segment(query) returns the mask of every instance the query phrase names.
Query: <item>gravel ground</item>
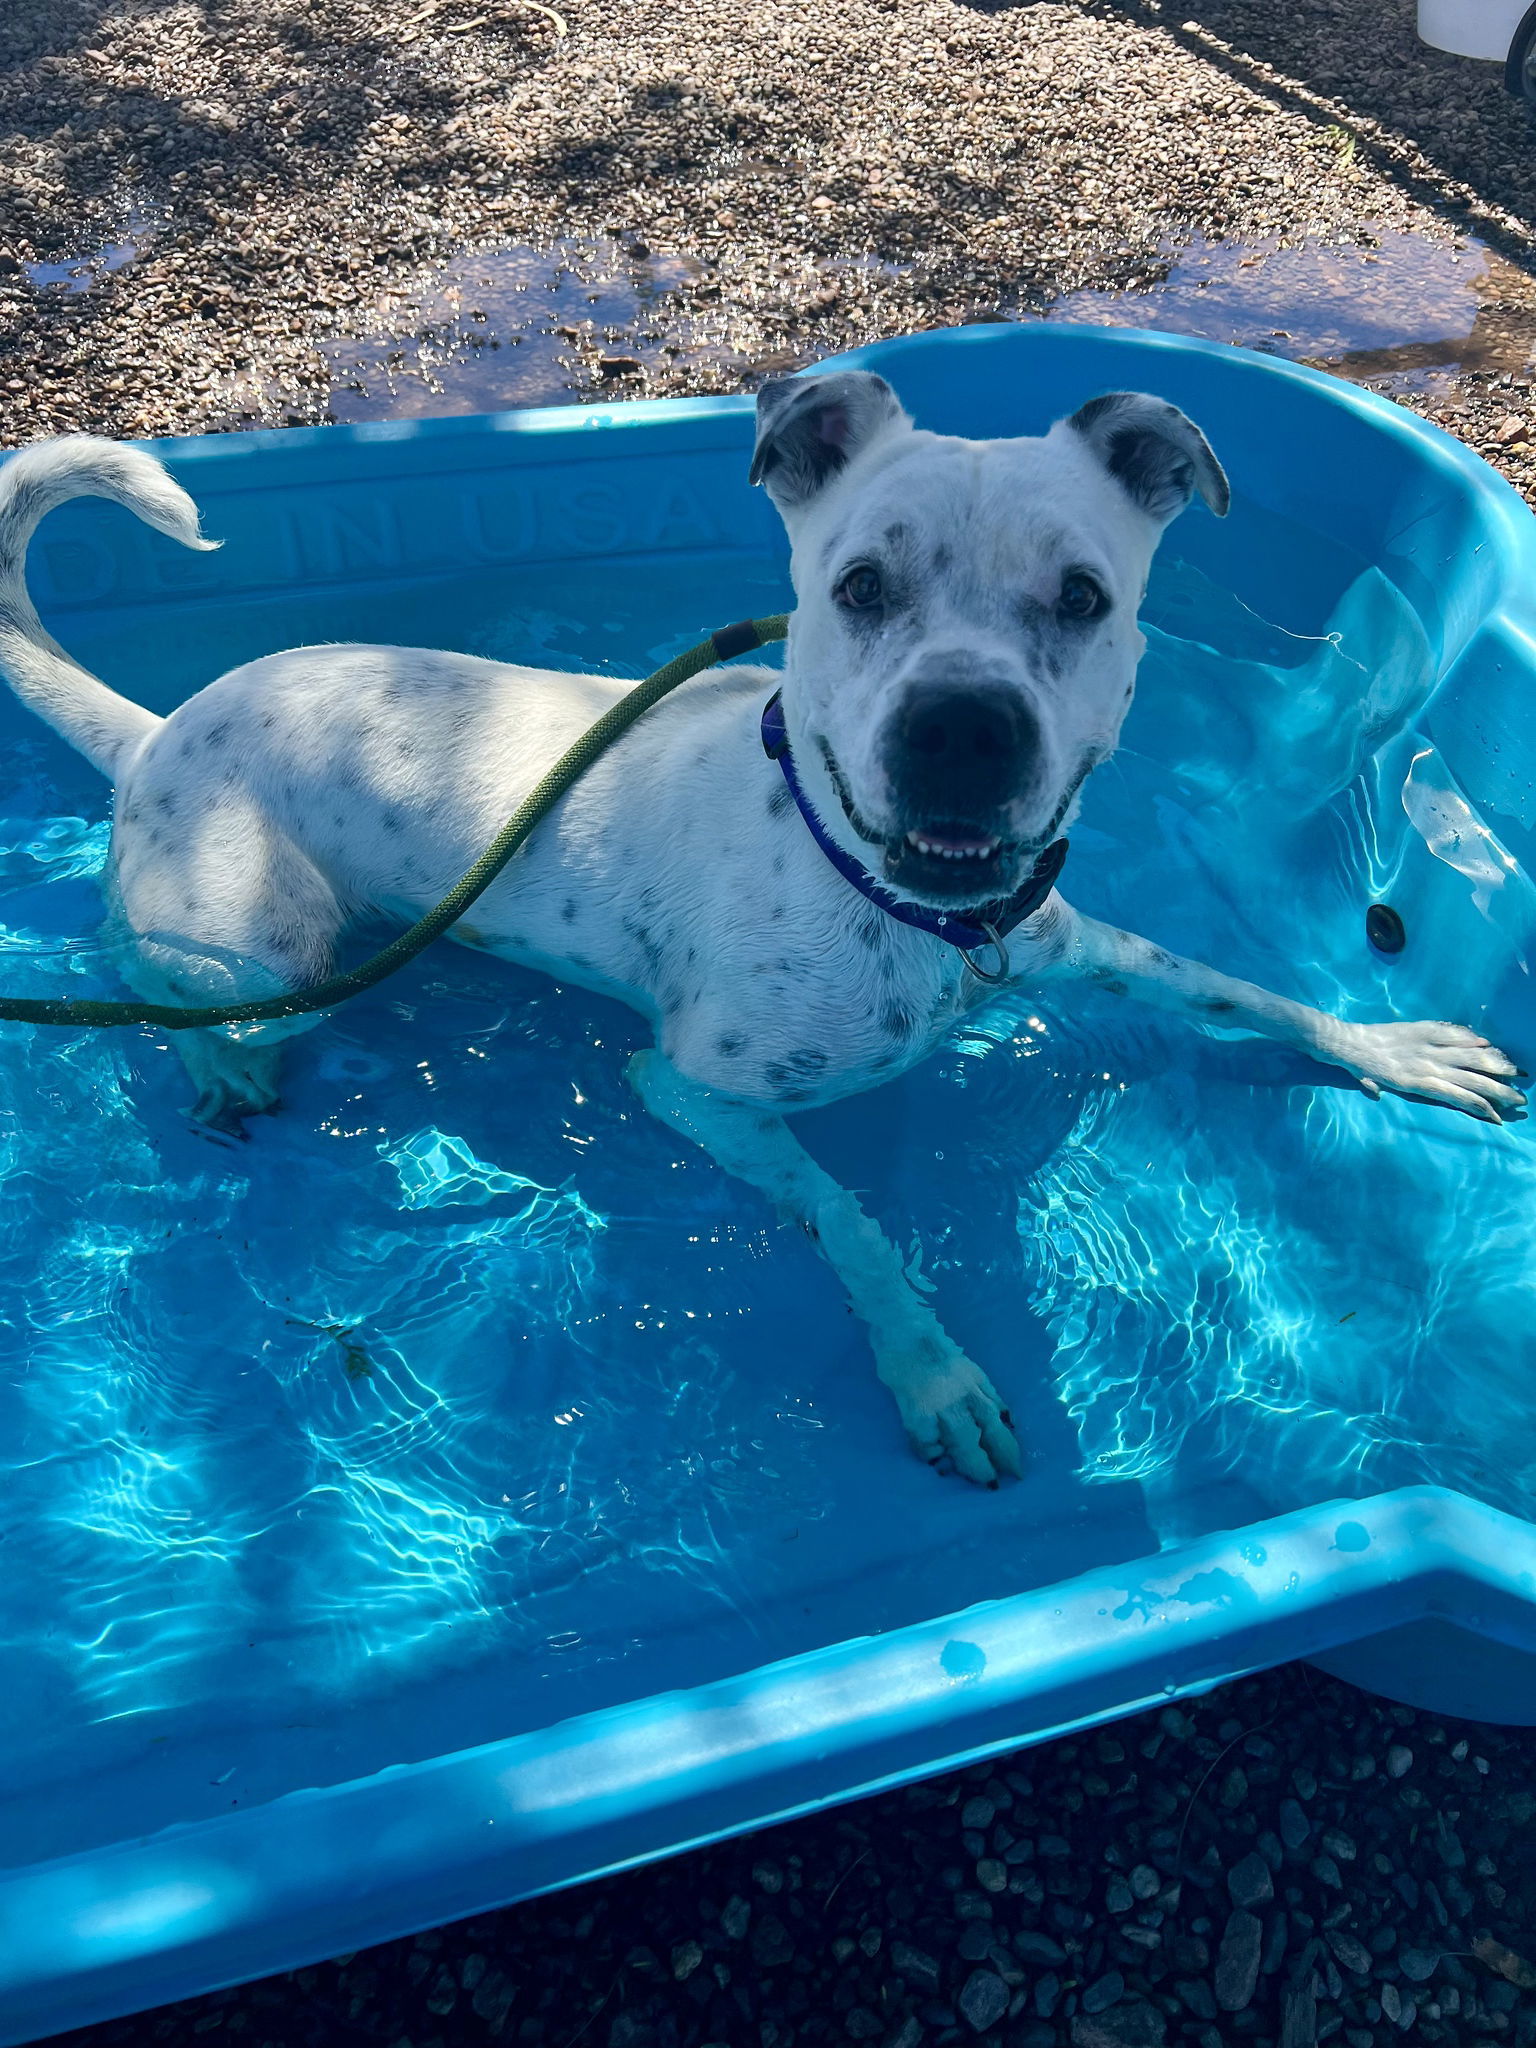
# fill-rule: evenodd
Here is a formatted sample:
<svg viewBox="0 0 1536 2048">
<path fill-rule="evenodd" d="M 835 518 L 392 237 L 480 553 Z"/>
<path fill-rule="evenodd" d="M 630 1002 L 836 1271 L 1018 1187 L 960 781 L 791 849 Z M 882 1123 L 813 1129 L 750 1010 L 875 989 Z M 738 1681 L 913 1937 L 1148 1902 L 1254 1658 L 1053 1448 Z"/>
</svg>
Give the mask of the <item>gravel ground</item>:
<svg viewBox="0 0 1536 2048">
<path fill-rule="evenodd" d="M 1125 5 L 964 5 L 962 0 L 691 0 L 557 0 L 45 0 L 0 11 L 0 439 L 52 432 L 173 433 L 332 416 L 353 358 L 388 370 L 392 342 L 476 346 L 475 265 L 564 263 L 630 270 L 636 317 L 574 316 L 549 331 L 560 390 L 733 390 L 773 369 L 878 335 L 977 317 L 1025 317 L 1075 292 L 1154 286 L 1189 235 L 1259 247 L 1480 239 L 1499 255 L 1482 290 L 1485 347 L 1404 394 L 1536 491 L 1527 388 L 1536 319 L 1536 152 L 1494 69 L 1436 55 L 1415 42 L 1409 0 L 1125 0 Z M 1536 2042 L 1536 1735 L 1440 1725 L 1296 1668 L 1161 1713 L 568 1895 L 69 2039 L 92 2048 L 228 2032 L 260 2044 L 440 2048 L 496 2040 L 559 2048 L 779 2047 L 848 2040 L 910 2048 L 983 2038 L 1010 2048 L 1307 2047 L 1315 2041 Z"/>
<path fill-rule="evenodd" d="M 1024 315 L 1082 287 L 1145 286 L 1186 236 L 1356 241 L 1381 234 L 1480 235 L 1506 256 L 1492 313 L 1536 339 L 1536 153 L 1494 67 L 1436 55 L 1415 41 L 1409 0 L 1125 0 L 1124 6 L 965 4 L 965 0 L 771 0 L 745 11 L 736 2 L 445 0 L 45 0 L 0 11 L 0 173 L 14 254 L 0 257 L 0 380 L 6 440 L 69 428 L 143 434 L 328 417 L 348 338 L 410 331 L 411 308 L 476 327 L 462 293 L 444 313 L 440 280 L 470 252 L 585 240 L 645 267 L 646 344 L 577 320 L 558 336 L 569 389 L 729 390 L 783 365 L 876 335 L 967 318 Z M 1526 482 L 1524 346 L 1516 364 L 1476 368 L 1415 398 Z M 95 255 L 94 269 L 36 284 L 27 267 Z"/>
<path fill-rule="evenodd" d="M 1536 2043 L 1536 1733 L 1437 1722 L 1296 1666 L 1163 1710 L 630 1875 L 130 2021 L 58 2038 L 72 2048 L 180 2047 L 221 2031 L 257 2048 L 472 2048 L 501 2041 L 539 2048 L 802 2048 L 854 2041 L 886 2048 L 1184 2048 L 1378 2047 L 1395 2041 Z"/>
</svg>

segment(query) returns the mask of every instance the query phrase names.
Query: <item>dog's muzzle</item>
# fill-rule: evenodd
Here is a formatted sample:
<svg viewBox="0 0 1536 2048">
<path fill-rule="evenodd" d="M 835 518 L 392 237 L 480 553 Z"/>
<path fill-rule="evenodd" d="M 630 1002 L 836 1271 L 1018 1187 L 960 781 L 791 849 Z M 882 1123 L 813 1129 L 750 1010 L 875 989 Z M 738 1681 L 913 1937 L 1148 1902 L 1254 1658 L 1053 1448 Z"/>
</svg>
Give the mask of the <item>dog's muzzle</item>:
<svg viewBox="0 0 1536 2048">
<path fill-rule="evenodd" d="M 1023 862 L 1012 822 L 1039 785 L 1043 763 L 1042 729 L 1031 705 L 1017 688 L 984 684 L 957 684 L 936 678 L 911 684 L 890 720 L 881 752 L 898 829 L 885 841 L 886 872 L 893 885 L 933 900 L 977 904 L 1007 893 Z"/>
</svg>

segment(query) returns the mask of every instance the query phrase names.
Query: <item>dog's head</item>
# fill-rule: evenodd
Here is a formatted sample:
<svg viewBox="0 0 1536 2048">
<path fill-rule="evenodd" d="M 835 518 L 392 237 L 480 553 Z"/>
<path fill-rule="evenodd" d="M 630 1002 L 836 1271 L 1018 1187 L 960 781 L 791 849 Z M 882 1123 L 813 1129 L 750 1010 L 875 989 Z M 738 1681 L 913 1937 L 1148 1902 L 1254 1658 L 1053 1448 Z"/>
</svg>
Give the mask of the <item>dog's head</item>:
<svg viewBox="0 0 1536 2048">
<path fill-rule="evenodd" d="M 1135 618 L 1162 528 L 1198 493 L 1218 515 L 1229 506 L 1227 479 L 1203 435 L 1180 410 L 1149 395 L 1119 393 L 1094 399 L 1042 437 L 977 442 L 916 430 L 884 380 L 867 372 L 774 380 L 760 391 L 752 481 L 764 483 L 787 524 L 796 597 L 783 698 L 787 728 L 808 793 L 836 840 L 906 897 L 940 907 L 980 906 L 1009 896 L 1072 814 L 1082 781 L 1115 746 L 1144 643 Z"/>
</svg>

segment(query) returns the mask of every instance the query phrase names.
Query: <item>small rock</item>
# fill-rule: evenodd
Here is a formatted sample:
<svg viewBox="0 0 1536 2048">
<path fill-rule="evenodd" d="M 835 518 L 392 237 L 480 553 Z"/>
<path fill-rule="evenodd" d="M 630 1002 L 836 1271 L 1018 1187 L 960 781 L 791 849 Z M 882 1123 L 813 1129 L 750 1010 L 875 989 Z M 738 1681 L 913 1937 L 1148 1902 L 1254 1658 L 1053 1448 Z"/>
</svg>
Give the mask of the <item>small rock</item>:
<svg viewBox="0 0 1536 2048">
<path fill-rule="evenodd" d="M 985 1831 L 991 1826 L 996 1814 L 996 1808 L 992 1801 L 983 1797 L 976 1797 L 967 1801 L 961 1812 L 961 1824 L 963 1828 Z"/>
<path fill-rule="evenodd" d="M 1318 1881 L 1335 1890 L 1343 1890 L 1343 1881 L 1336 1862 L 1328 1856 L 1320 1856 L 1311 1863 L 1311 1871 Z"/>
<path fill-rule="evenodd" d="M 1198 2019 L 1213 2020 L 1217 2017 L 1217 2008 L 1211 1988 L 1203 1979 L 1177 1980 L 1174 1990 L 1188 2012 Z"/>
<path fill-rule="evenodd" d="M 751 1917 L 751 1908 L 747 1901 L 734 1894 L 728 1901 L 721 1915 L 721 1926 L 724 1933 L 732 1940 L 740 1940 L 746 1933 Z"/>
<path fill-rule="evenodd" d="M 1395 2025 L 1400 2023 L 1403 2004 L 1402 1995 L 1396 1983 L 1388 1982 L 1381 1986 L 1379 1996 L 1383 2012 L 1387 2019 Z"/>
<path fill-rule="evenodd" d="M 1250 1913 L 1240 1909 L 1232 1913 L 1227 1922 L 1216 1965 L 1215 1988 L 1218 2005 L 1226 2012 L 1243 2011 L 1251 2002 L 1256 1988 L 1262 1949 L 1262 1929 L 1260 1921 Z"/>
<path fill-rule="evenodd" d="M 1266 1861 L 1256 1853 L 1250 1853 L 1230 1869 L 1227 1875 L 1228 1889 L 1234 1904 L 1241 1908 L 1249 1908 L 1272 1899 L 1274 1895 L 1272 1876 Z"/>
<path fill-rule="evenodd" d="M 1109 1972 L 1087 1987 L 1081 1994 L 1081 2011 L 1091 2015 L 1103 2013 L 1115 2005 L 1123 1998 L 1125 1988 L 1124 1977 L 1119 1972 Z"/>
<path fill-rule="evenodd" d="M 1286 1848 L 1295 1851 L 1300 1849 L 1308 1840 L 1312 1831 L 1311 1823 L 1303 1808 L 1293 1798 L 1282 1801 L 1279 1810 L 1279 1822 L 1281 1838 Z"/>
<path fill-rule="evenodd" d="M 1404 1745 L 1396 1743 L 1388 1749 L 1386 1766 L 1389 1777 L 1396 1779 L 1402 1778 L 1413 1765 L 1413 1751 Z"/>
<path fill-rule="evenodd" d="M 977 1881 L 986 1891 L 1001 1892 L 1007 1889 L 1009 1878 L 1009 1869 L 1002 1861 L 992 1858 L 985 1858 L 977 1862 L 975 1874 Z"/>
<path fill-rule="evenodd" d="M 674 1979 L 679 1982 L 686 1981 L 704 1961 L 704 1950 L 697 1941 L 688 1941 L 674 1946 L 671 1952 L 671 1962 Z"/>
<path fill-rule="evenodd" d="M 1166 2023 L 1163 2015 L 1156 2007 L 1141 2001 L 1120 2004 L 1106 2013 L 1095 2015 L 1080 2013 L 1073 2017 L 1071 2036 L 1072 2048 L 1162 2048 L 1166 2038 Z"/>
<path fill-rule="evenodd" d="M 1427 1983 L 1433 1976 L 1439 1964 L 1440 1958 L 1438 1954 L 1411 1947 L 1405 1947 L 1398 1950 L 1397 1961 L 1405 1977 L 1415 1983 Z"/>
<path fill-rule="evenodd" d="M 922 2026 L 914 2015 L 905 2020 L 899 2030 L 889 2036 L 882 2048 L 922 2048 L 924 2033 Z"/>
<path fill-rule="evenodd" d="M 1536 1967 L 1526 1960 L 1489 1936 L 1483 1936 L 1471 1942 L 1472 1952 L 1488 1967 L 1521 1989 L 1536 1989 Z"/>
<path fill-rule="evenodd" d="M 1036 1979 L 1032 1995 L 1035 2009 L 1041 2019 L 1050 2019 L 1061 1997 L 1061 1979 L 1053 1972 L 1048 1972 Z"/>
<path fill-rule="evenodd" d="M 937 1993 L 941 1979 L 940 1965 L 933 1956 L 903 1942 L 892 1942 L 889 1952 L 889 1961 L 895 1972 L 916 1989 L 929 1993 Z"/>
<path fill-rule="evenodd" d="M 790 1961 L 794 1954 L 794 1946 L 784 1922 L 775 1915 L 766 1913 L 757 1923 L 752 1934 L 751 1949 L 754 1960 L 761 1969 L 777 1968 Z"/>
<path fill-rule="evenodd" d="M 1304 1985 L 1288 1987 L 1281 1996 L 1281 2026 L 1278 2048 L 1314 2048 L 1317 2041 L 1317 2022 L 1316 1999 L 1310 1972 Z"/>
<path fill-rule="evenodd" d="M 1113 1915 L 1121 1915 L 1132 1910 L 1135 1903 L 1135 1896 L 1124 1878 L 1117 1876 L 1112 1878 L 1106 1888 L 1105 1899 L 1106 1910 Z"/>
<path fill-rule="evenodd" d="M 1155 1897 L 1162 1886 L 1162 1878 L 1156 1870 L 1147 1864 L 1139 1864 L 1132 1869 L 1129 1878 L 1130 1887 L 1136 1899 L 1143 1902 Z"/>
<path fill-rule="evenodd" d="M 769 1862 L 760 1862 L 753 1866 L 752 1875 L 754 1882 L 765 1892 L 775 1894 L 783 1890 L 784 1876 L 782 1869 L 776 1864 Z"/>
<path fill-rule="evenodd" d="M 1066 1952 L 1057 1942 L 1042 1931 L 1022 1929 L 1012 1937 L 1010 1946 L 1022 1962 L 1044 1967 L 1060 1966 L 1066 1959 Z"/>
<path fill-rule="evenodd" d="M 978 1969 L 972 1973 L 961 1990 L 957 2002 L 961 2015 L 976 2033 L 981 2034 L 998 2024 L 1008 2010 L 1010 1999 L 1009 1989 L 996 1973 L 988 1969 Z"/>
<path fill-rule="evenodd" d="M 641 375 L 644 366 L 638 358 L 614 355 L 598 358 L 597 368 L 603 379 L 608 380 Z"/>
<path fill-rule="evenodd" d="M 1506 416 L 1495 431 L 1495 438 L 1500 445 L 1507 445 L 1523 438 L 1528 431 L 1527 422 L 1517 415 L 1510 414 Z M 1463 1757 L 1466 1747 L 1460 1745 Z M 1460 1762 L 1461 1757 L 1455 1759 Z M 1454 1749 L 1452 1755 L 1456 1756 Z"/>
<path fill-rule="evenodd" d="M 1369 1976 L 1371 1969 L 1371 1957 L 1369 1952 L 1357 1938 L 1341 1929 L 1333 1929 L 1326 1932 L 1326 1939 L 1331 1950 L 1341 1965 L 1357 1975 Z"/>
<path fill-rule="evenodd" d="M 855 2006 L 844 2015 L 845 2030 L 852 2039 L 859 2041 L 873 2041 L 883 2032 L 882 2022 L 867 2006 Z"/>
<path fill-rule="evenodd" d="M 1066 1860 L 1072 1856 L 1071 1844 L 1062 1836 L 1051 1834 L 1042 1834 L 1038 1839 L 1039 1854 L 1043 1859 Z"/>
</svg>

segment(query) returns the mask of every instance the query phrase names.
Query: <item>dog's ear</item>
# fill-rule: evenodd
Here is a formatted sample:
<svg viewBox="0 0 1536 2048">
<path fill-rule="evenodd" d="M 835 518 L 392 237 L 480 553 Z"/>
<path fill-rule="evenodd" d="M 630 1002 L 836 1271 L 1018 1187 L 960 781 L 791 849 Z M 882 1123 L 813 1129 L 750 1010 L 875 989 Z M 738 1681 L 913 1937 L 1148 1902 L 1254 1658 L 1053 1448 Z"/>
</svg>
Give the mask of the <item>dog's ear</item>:
<svg viewBox="0 0 1536 2048">
<path fill-rule="evenodd" d="M 881 377 L 867 372 L 844 371 L 821 376 L 796 376 L 770 380 L 759 389 L 757 404 L 757 435 L 749 482 L 764 485 L 783 514 L 801 509 L 862 450 L 897 424 L 909 424 L 892 389 Z"/>
<path fill-rule="evenodd" d="M 1096 397 L 1071 415 L 1067 423 L 1089 446 L 1111 474 L 1150 516 L 1165 523 L 1184 509 L 1196 491 L 1214 514 L 1224 517 L 1230 506 L 1229 480 L 1200 429 L 1178 408 L 1149 394 L 1122 392 Z"/>
</svg>

